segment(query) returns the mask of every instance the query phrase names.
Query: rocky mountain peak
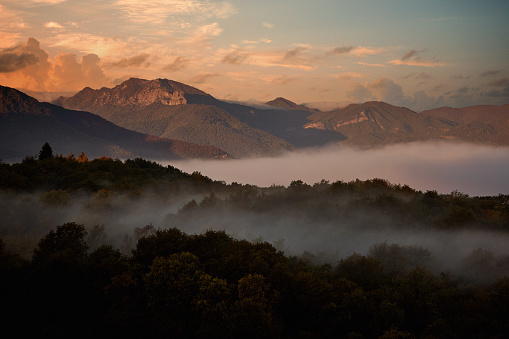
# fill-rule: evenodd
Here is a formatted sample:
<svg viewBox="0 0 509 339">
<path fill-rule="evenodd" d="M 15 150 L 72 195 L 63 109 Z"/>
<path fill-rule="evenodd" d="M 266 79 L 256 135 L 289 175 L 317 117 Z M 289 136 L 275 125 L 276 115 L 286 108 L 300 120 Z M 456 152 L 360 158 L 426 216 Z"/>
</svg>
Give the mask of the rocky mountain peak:
<svg viewBox="0 0 509 339">
<path fill-rule="evenodd" d="M 121 107 L 144 107 L 152 104 L 171 105 L 180 105 L 188 103 L 188 96 L 208 96 L 208 94 L 195 88 L 175 81 L 164 79 L 147 80 L 136 78 L 131 78 L 112 88 L 103 88 L 96 90 L 87 87 L 70 98 L 60 98 L 55 102 L 59 105 L 74 109 L 82 109 L 86 110 L 92 107 L 110 106 Z"/>
</svg>

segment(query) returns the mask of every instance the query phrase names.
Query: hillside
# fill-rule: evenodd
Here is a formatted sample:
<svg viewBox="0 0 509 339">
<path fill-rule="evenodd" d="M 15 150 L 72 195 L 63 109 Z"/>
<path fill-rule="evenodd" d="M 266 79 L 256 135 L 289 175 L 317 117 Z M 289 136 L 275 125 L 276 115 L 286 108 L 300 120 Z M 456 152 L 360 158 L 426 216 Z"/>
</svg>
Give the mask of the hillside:
<svg viewBox="0 0 509 339">
<path fill-rule="evenodd" d="M 218 100 L 203 91 L 187 85 L 166 79 L 147 80 L 133 78 L 113 88 L 104 88 L 97 90 L 86 88 L 72 97 L 67 98 L 61 97 L 55 103 L 67 108 L 90 111 L 123 127 L 143 133 L 217 147 L 236 157 L 278 155 L 285 151 L 336 143 L 341 143 L 368 148 L 398 143 L 431 140 L 445 140 L 494 145 L 509 145 L 509 105 L 499 106 L 477 106 L 458 109 L 443 108 L 417 113 L 407 108 L 374 101 L 358 104 L 351 104 L 343 108 L 325 112 L 303 106 L 281 97 L 268 102 L 266 108 L 255 107 Z"/>
<path fill-rule="evenodd" d="M 329 131 L 315 131 L 307 130 L 302 127 L 307 120 L 308 111 L 291 111 L 279 109 L 259 109 L 245 105 L 228 103 L 217 99 L 195 88 L 166 79 L 146 80 L 133 78 L 111 89 L 105 88 L 98 90 L 87 88 L 69 98 L 60 98 L 54 103 L 70 109 L 87 110 L 126 128 L 163 137 L 173 138 L 195 143 L 219 147 L 235 157 L 243 157 L 273 155 L 299 147 L 316 146 L 345 139 L 340 134 Z"/>
<path fill-rule="evenodd" d="M 438 119 L 447 123 L 451 123 L 456 127 L 450 131 L 450 137 L 459 140 L 500 145 L 509 145 L 509 104 L 500 106 L 482 105 L 460 108 L 443 107 L 421 112 L 422 115 L 433 117 Z"/>
<path fill-rule="evenodd" d="M 348 138 L 343 143 L 367 147 L 405 142 L 429 140 L 454 140 L 485 144 L 504 145 L 509 145 L 509 128 L 507 128 L 507 117 L 509 117 L 509 105 L 497 107 L 482 106 L 463 109 L 440 109 L 418 113 L 404 107 L 393 106 L 382 102 L 367 102 L 363 104 L 352 104 L 342 109 L 326 112 L 315 113 L 308 118 L 312 121 L 305 125 L 306 128 L 333 130 L 343 134 Z M 494 112 L 490 115 L 486 114 L 487 110 Z"/>
<path fill-rule="evenodd" d="M 55 152 L 66 154 L 84 152 L 90 157 L 106 156 L 123 158 L 130 157 L 147 157 L 155 159 L 202 158 L 220 158 L 227 157 L 226 153 L 216 147 L 203 146 L 131 131 L 120 127 L 100 117 L 88 112 L 67 110 L 61 107 L 46 103 L 41 103 L 25 94 L 11 88 L 0 86 L 0 157 L 5 161 L 12 161 L 21 159 L 28 155 L 35 155 L 45 142 L 49 142 Z"/>
<path fill-rule="evenodd" d="M 303 105 L 299 105 L 287 99 L 280 97 L 276 98 L 276 99 L 266 102 L 265 105 L 271 106 L 283 109 L 294 110 L 301 110 L 315 112 L 319 112 L 319 110 L 313 109 L 311 109 Z"/>
</svg>

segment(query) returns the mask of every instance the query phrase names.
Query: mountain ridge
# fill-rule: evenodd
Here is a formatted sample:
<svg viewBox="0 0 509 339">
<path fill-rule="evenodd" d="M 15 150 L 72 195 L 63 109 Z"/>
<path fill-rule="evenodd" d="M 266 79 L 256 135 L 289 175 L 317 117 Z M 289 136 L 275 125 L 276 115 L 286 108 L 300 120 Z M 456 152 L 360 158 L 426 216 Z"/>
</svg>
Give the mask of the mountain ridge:
<svg viewBox="0 0 509 339">
<path fill-rule="evenodd" d="M 49 142 L 57 153 L 74 153 L 83 151 L 90 157 L 106 156 L 123 158 L 128 157 L 147 157 L 166 160 L 197 157 L 202 158 L 227 158 L 228 154 L 216 147 L 197 145 L 178 140 L 169 139 L 136 132 L 117 126 L 103 118 L 88 112 L 71 110 L 48 103 L 42 103 L 17 90 L 8 87 L 0 86 L 0 141 L 0 156 L 5 162 L 14 159 L 20 160 L 27 155 L 34 154 L 45 142 Z"/>
<path fill-rule="evenodd" d="M 167 79 L 146 80 L 133 78 L 111 89 L 103 88 L 99 90 L 85 89 L 71 98 L 61 98 L 55 102 L 63 107 L 90 111 L 123 127 L 145 133 L 206 145 L 215 145 L 236 157 L 271 156 L 301 148 L 321 146 L 329 144 L 342 143 L 366 148 L 404 142 L 435 140 L 462 141 L 493 145 L 509 145 L 509 127 L 507 121 L 509 105 L 494 108 L 489 106 L 475 106 L 458 109 L 452 108 L 431 110 L 418 113 L 405 107 L 395 106 L 384 102 L 374 101 L 349 105 L 329 111 L 310 109 L 282 97 L 269 101 L 263 109 L 245 104 L 221 101 L 196 88 Z M 482 117 L 486 111 L 497 111 L 496 118 Z"/>
</svg>

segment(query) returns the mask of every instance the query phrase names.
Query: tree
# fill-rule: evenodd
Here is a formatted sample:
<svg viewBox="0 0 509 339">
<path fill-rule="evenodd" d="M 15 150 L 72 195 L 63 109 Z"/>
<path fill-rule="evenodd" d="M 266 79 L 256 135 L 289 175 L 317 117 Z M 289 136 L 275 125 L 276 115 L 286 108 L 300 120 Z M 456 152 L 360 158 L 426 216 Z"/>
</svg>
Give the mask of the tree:
<svg viewBox="0 0 509 339">
<path fill-rule="evenodd" d="M 54 157 L 53 156 L 53 152 L 51 147 L 47 141 L 42 147 L 41 151 L 39 153 L 38 159 L 41 160 Z"/>
<path fill-rule="evenodd" d="M 88 158 L 85 154 L 84 152 L 81 152 L 78 158 L 77 159 L 78 162 L 80 163 L 84 163 L 88 162 Z"/>
<path fill-rule="evenodd" d="M 88 248 L 85 238 L 86 238 L 87 233 L 83 225 L 72 222 L 57 226 L 56 231 L 52 230 L 38 242 L 38 246 L 34 251 L 32 263 L 36 265 L 44 263 L 48 263 L 56 261 L 65 261 L 74 262 L 82 260 L 86 257 Z"/>
</svg>

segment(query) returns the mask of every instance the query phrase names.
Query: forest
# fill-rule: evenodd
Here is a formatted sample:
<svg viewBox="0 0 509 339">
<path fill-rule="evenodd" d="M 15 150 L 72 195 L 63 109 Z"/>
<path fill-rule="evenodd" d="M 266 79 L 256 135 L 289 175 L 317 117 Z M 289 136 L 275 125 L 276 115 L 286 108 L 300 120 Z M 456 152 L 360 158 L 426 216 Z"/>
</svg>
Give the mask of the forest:
<svg viewBox="0 0 509 339">
<path fill-rule="evenodd" d="M 91 161 L 84 155 L 53 156 L 51 149 L 42 149 L 38 157 L 27 156 L 21 163 L 9 164 L 0 162 L 0 289 L 5 332 L 21 336 L 45 334 L 56 337 L 170 337 L 375 338 L 505 338 L 509 330 L 509 255 L 506 248 L 509 231 L 509 196 L 471 197 L 458 191 L 445 194 L 417 191 L 406 185 L 393 184 L 383 179 L 327 182 L 323 181 L 310 185 L 296 179 L 288 186 L 261 187 L 216 181 L 197 172 L 190 174 L 143 159 L 120 160 L 103 157 Z M 411 235 L 428 241 L 413 243 Z M 438 239 L 445 239 L 446 245 L 436 245 Z"/>
</svg>

